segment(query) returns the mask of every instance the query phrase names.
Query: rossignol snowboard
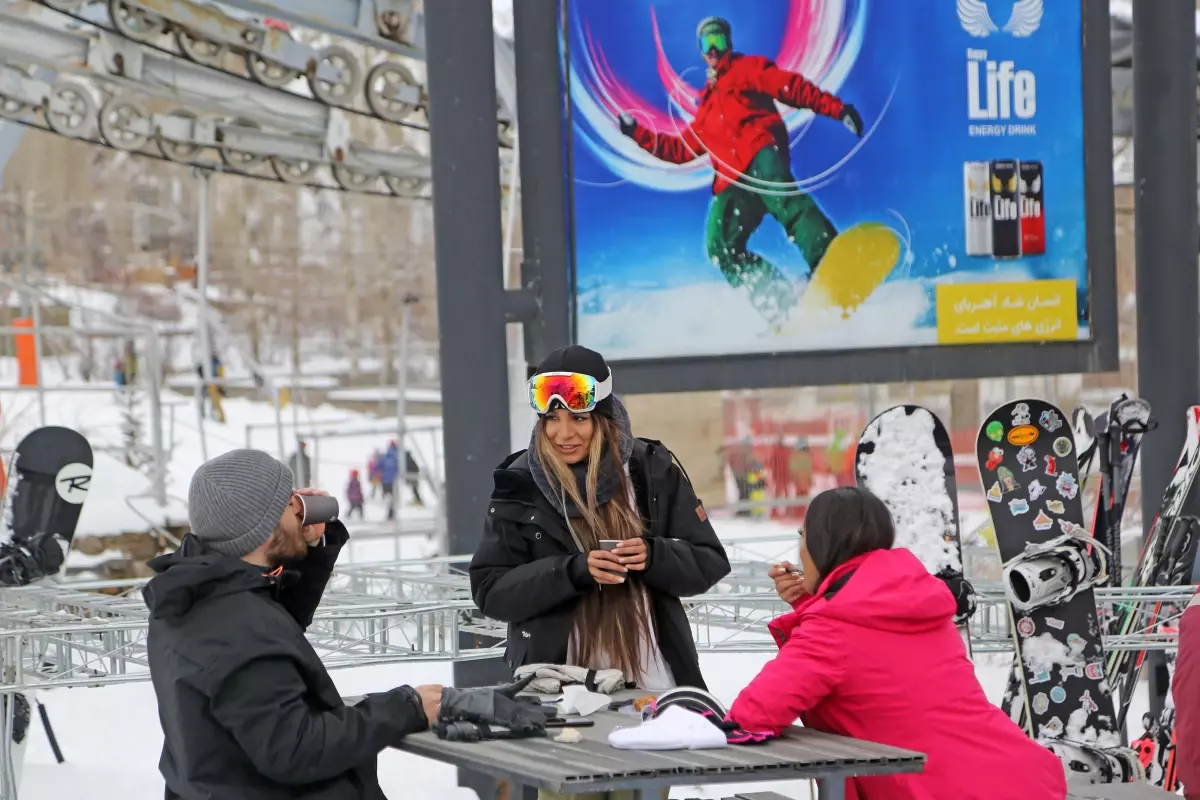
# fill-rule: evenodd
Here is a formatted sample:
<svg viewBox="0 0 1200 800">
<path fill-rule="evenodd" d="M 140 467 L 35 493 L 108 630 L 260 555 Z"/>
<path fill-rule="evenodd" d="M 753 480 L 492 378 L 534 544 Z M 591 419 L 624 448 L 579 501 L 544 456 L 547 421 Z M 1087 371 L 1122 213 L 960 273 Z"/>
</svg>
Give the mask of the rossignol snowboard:
<svg viewBox="0 0 1200 800">
<path fill-rule="evenodd" d="M 943 423 L 928 409 L 914 405 L 892 407 L 876 416 L 864 429 L 857 445 L 855 468 L 857 484 L 878 496 L 889 507 L 896 525 L 896 546 L 910 549 L 931 573 L 945 581 L 959 603 L 954 620 L 961 628 L 970 654 L 970 643 L 967 623 L 975 607 L 974 592 L 963 576 L 956 477 L 950 437 Z"/>
<path fill-rule="evenodd" d="M 93 466 L 92 450 L 86 439 L 76 431 L 61 427 L 43 427 L 28 434 L 17 447 L 10 476 L 12 487 L 7 519 L 12 540 L 0 545 L 0 585 L 23 585 L 57 573 L 65 560 L 90 484 Z"/>
<path fill-rule="evenodd" d="M 1001 561 L 1022 680 L 1021 689 L 1028 712 L 1027 732 L 1059 755 L 1071 774 L 1096 782 L 1126 782 L 1141 776 L 1140 764 L 1132 751 L 1122 747 L 1112 699 L 1104 673 L 1104 653 L 1093 588 L 1107 579 L 1107 552 L 1095 543 L 1084 526 L 1076 447 L 1071 430 L 1059 409 L 1046 401 L 1026 399 L 1002 405 L 985 420 L 977 439 L 977 455 Z"/>
</svg>

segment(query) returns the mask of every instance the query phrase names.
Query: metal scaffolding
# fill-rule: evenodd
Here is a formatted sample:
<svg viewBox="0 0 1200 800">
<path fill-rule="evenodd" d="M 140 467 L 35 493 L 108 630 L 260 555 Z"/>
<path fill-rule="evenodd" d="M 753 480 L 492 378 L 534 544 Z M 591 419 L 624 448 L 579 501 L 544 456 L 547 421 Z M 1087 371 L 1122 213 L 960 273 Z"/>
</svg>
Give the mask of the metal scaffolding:
<svg viewBox="0 0 1200 800">
<path fill-rule="evenodd" d="M 269 18 L 254 17 L 212 4 L 177 0 L 40 0 L 0 0 L 0 116 L 22 124 L 110 148 L 211 170 L 319 188 L 427 199 L 430 195 L 430 158 L 407 143 L 382 151 L 353 138 L 349 114 L 428 132 L 428 92 L 411 67 L 423 56 L 423 21 L 409 0 L 356 4 L 354 9 L 324 2 L 318 17 L 262 3 L 246 3 Z M 500 145 L 511 152 L 515 114 L 515 59 L 511 43 L 497 36 L 495 51 Z M 365 73 L 358 57 L 343 46 L 312 47 L 277 20 L 282 20 L 352 39 L 388 54 Z"/>
</svg>

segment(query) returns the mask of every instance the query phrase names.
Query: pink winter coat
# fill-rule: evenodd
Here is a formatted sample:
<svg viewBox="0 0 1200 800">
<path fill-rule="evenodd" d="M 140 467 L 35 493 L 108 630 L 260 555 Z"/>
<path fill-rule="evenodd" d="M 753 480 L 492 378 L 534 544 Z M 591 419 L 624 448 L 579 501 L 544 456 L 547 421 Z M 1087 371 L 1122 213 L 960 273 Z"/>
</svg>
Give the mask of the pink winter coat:
<svg viewBox="0 0 1200 800">
<path fill-rule="evenodd" d="M 781 731 L 799 718 L 807 727 L 924 753 L 928 756 L 923 774 L 855 778 L 847 782 L 847 800 L 1062 800 L 1066 795 L 1065 771 L 1058 757 L 1033 741 L 985 697 L 952 616 L 957 605 L 943 582 L 931 575 L 910 551 L 898 549 L 873 551 L 846 562 L 826 576 L 816 594 L 795 602 L 794 611 L 773 621 L 769 627 L 781 649 L 735 701 L 728 715 L 745 729 Z M 823 598 L 831 583 L 853 570 L 854 575 L 829 599 Z"/>
</svg>

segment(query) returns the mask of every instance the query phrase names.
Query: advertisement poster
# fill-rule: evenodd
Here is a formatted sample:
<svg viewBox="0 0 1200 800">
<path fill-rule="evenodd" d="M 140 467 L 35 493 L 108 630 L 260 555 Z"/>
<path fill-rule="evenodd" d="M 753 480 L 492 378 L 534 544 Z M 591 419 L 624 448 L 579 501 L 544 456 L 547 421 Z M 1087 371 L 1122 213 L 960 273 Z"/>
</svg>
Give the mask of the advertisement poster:
<svg viewBox="0 0 1200 800">
<path fill-rule="evenodd" d="M 563 0 L 561 43 L 567 92 L 576 334 L 579 342 L 618 360 L 692 356 L 1089 339 L 1084 183 L 1082 3 L 1069 0 Z"/>
</svg>

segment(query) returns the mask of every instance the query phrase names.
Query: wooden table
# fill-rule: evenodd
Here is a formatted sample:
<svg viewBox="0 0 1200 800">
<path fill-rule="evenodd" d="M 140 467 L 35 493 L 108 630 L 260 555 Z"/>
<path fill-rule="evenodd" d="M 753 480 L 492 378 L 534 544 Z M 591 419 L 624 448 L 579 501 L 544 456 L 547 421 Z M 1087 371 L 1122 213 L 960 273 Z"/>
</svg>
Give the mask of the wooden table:
<svg viewBox="0 0 1200 800">
<path fill-rule="evenodd" d="M 657 798 L 657 791 L 672 786 L 815 779 L 822 800 L 844 800 L 846 777 L 922 772 L 926 760 L 923 754 L 795 727 L 778 740 L 764 745 L 728 747 L 714 750 L 646 751 L 620 750 L 608 746 L 607 736 L 615 727 L 639 725 L 638 718 L 611 711 L 601 711 L 589 716 L 596 724 L 589 728 L 577 728 L 583 738 L 578 744 L 562 744 L 552 741 L 559 729 L 551 729 L 549 738 L 462 743 L 441 741 L 431 731 L 406 737 L 402 751 L 510 781 L 514 790 L 510 796 L 519 800 L 540 789 L 566 794 L 634 790 L 638 799 Z"/>
<path fill-rule="evenodd" d="M 1176 798 L 1177 796 L 1160 788 L 1143 783 L 1109 784 L 1088 785 L 1069 781 L 1067 800 L 1166 800 L 1166 798 Z"/>
</svg>

